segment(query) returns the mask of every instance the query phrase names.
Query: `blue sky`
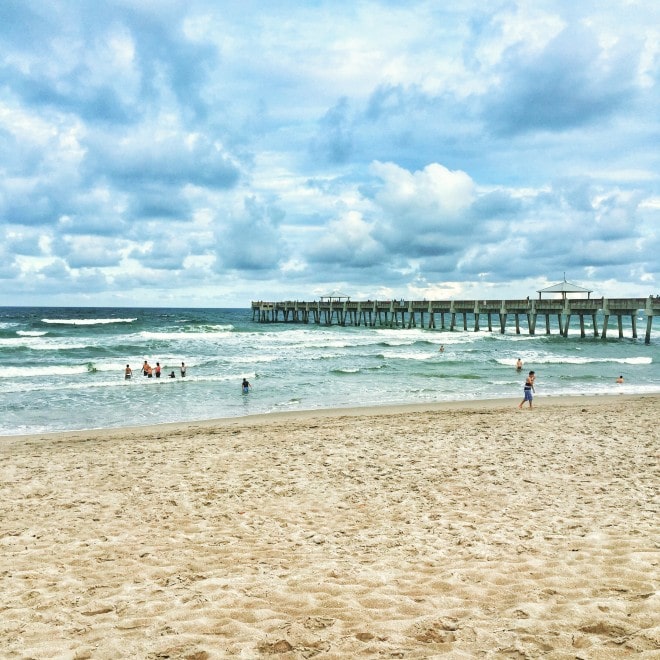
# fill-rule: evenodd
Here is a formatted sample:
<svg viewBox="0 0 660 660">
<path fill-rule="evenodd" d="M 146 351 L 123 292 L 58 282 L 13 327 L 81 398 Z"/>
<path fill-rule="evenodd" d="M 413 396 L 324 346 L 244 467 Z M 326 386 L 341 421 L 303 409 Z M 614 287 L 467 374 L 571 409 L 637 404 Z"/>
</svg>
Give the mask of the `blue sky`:
<svg viewBox="0 0 660 660">
<path fill-rule="evenodd" d="M 252 299 L 311 299 L 336 290 L 357 298 L 490 298 L 525 296 L 564 277 L 608 297 L 660 294 L 660 5 L 655 1 L 414 1 L 274 0 L 270 1 L 162 0 L 73 1 L 1 0 L 0 17 L 0 305 L 248 306 Z"/>
</svg>

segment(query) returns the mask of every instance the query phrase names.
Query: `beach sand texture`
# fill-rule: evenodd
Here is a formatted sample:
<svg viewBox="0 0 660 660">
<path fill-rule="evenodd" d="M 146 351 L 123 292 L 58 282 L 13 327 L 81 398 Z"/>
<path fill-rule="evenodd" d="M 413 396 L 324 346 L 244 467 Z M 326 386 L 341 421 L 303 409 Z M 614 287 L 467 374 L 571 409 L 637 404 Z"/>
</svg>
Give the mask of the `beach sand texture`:
<svg viewBox="0 0 660 660">
<path fill-rule="evenodd" d="M 660 657 L 659 396 L 647 396 L 538 400 L 533 411 L 516 409 L 517 400 L 422 408 L 318 413 L 23 438 L 0 438 L 1 565 L 0 654 L 7 658 L 434 658 L 579 658 Z"/>
</svg>

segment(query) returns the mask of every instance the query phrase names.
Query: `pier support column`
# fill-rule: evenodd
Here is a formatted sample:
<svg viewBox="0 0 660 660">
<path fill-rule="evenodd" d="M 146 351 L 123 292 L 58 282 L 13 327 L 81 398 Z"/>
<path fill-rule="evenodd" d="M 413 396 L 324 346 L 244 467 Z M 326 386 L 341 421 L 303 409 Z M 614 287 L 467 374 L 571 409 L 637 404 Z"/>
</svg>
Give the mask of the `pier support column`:
<svg viewBox="0 0 660 660">
<path fill-rule="evenodd" d="M 551 334 L 550 325 L 550 314 L 546 314 L 545 316 L 546 328 L 546 335 L 550 335 Z"/>
<path fill-rule="evenodd" d="M 651 333 L 653 316 L 648 314 L 647 319 L 646 329 L 645 336 L 645 344 L 650 344 Z"/>
<path fill-rule="evenodd" d="M 585 334 L 584 315 L 582 314 L 579 315 L 580 323 L 580 334 L 581 338 L 585 338 Z"/>
<path fill-rule="evenodd" d="M 632 313 L 631 316 L 632 334 L 632 336 L 635 340 L 637 337 L 636 317 L 636 313 Z"/>
<path fill-rule="evenodd" d="M 450 330 L 453 331 L 455 326 L 455 319 L 456 315 L 455 312 L 452 312 L 451 315 L 450 326 Z"/>
<path fill-rule="evenodd" d="M 477 332 L 478 332 L 480 328 L 479 323 L 479 313 L 477 312 L 475 312 L 474 317 L 474 331 Z"/>
<path fill-rule="evenodd" d="M 602 339 L 606 339 L 608 323 L 609 319 L 609 314 L 604 315 L 604 320 L 603 329 L 601 335 Z"/>
<path fill-rule="evenodd" d="M 536 318 L 536 314 L 534 313 L 529 313 L 528 315 L 527 313 L 528 327 L 528 331 L 529 335 L 534 336 L 535 334 Z"/>
<path fill-rule="evenodd" d="M 467 313 L 465 312 L 463 312 L 463 327 L 464 331 L 467 331 Z"/>
<path fill-rule="evenodd" d="M 515 313 L 515 322 L 516 334 L 520 334 L 519 315 L 518 313 Z"/>
<path fill-rule="evenodd" d="M 499 314 L 500 326 L 500 333 L 505 335 L 505 331 L 507 315 L 506 313 L 501 313 Z"/>
<path fill-rule="evenodd" d="M 619 338 L 623 338 L 623 334 L 622 317 L 619 313 L 617 316 L 618 326 L 618 334 Z"/>
<path fill-rule="evenodd" d="M 566 337 L 568 336 L 568 332 L 570 321 L 571 316 L 570 314 L 566 314 L 563 329 L 563 336 Z"/>
<path fill-rule="evenodd" d="M 487 316 L 488 322 L 488 328 L 489 332 L 492 332 L 492 316 L 491 312 L 488 312 Z"/>
<path fill-rule="evenodd" d="M 592 321 L 594 332 L 594 337 L 598 337 L 599 335 L 597 324 L 597 318 L 595 313 L 593 314 L 592 315 Z"/>
</svg>

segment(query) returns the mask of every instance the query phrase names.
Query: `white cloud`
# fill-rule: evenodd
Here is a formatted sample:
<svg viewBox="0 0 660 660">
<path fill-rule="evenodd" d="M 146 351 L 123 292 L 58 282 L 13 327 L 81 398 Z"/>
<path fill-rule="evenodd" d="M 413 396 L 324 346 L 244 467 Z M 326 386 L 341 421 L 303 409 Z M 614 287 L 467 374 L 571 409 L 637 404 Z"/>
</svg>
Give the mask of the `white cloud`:
<svg viewBox="0 0 660 660">
<path fill-rule="evenodd" d="M 466 173 L 461 171 L 451 171 L 437 163 L 428 164 L 423 170 L 412 173 L 392 163 L 377 163 L 372 164 L 372 172 L 383 180 L 384 186 L 376 196 L 376 202 L 392 216 L 410 218 L 418 226 L 435 225 L 440 222 L 457 218 L 474 200 L 474 183 Z"/>
</svg>

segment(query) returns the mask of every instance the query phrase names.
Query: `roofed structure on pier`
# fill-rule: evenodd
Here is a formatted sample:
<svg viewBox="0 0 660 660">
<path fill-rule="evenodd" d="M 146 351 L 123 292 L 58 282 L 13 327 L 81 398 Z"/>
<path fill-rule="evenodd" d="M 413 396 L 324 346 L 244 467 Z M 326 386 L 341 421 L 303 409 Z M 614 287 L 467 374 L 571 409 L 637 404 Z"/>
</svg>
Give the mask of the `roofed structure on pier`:
<svg viewBox="0 0 660 660">
<path fill-rule="evenodd" d="M 319 297 L 320 302 L 334 302 L 349 301 L 351 297 L 346 294 L 336 291 L 330 293 Z"/>
<path fill-rule="evenodd" d="M 566 281 L 565 276 L 563 281 L 559 283 L 537 291 L 541 300 L 543 294 L 561 294 L 561 299 L 566 299 L 567 295 L 572 293 L 587 294 L 587 298 L 590 298 L 591 290 Z"/>
</svg>

